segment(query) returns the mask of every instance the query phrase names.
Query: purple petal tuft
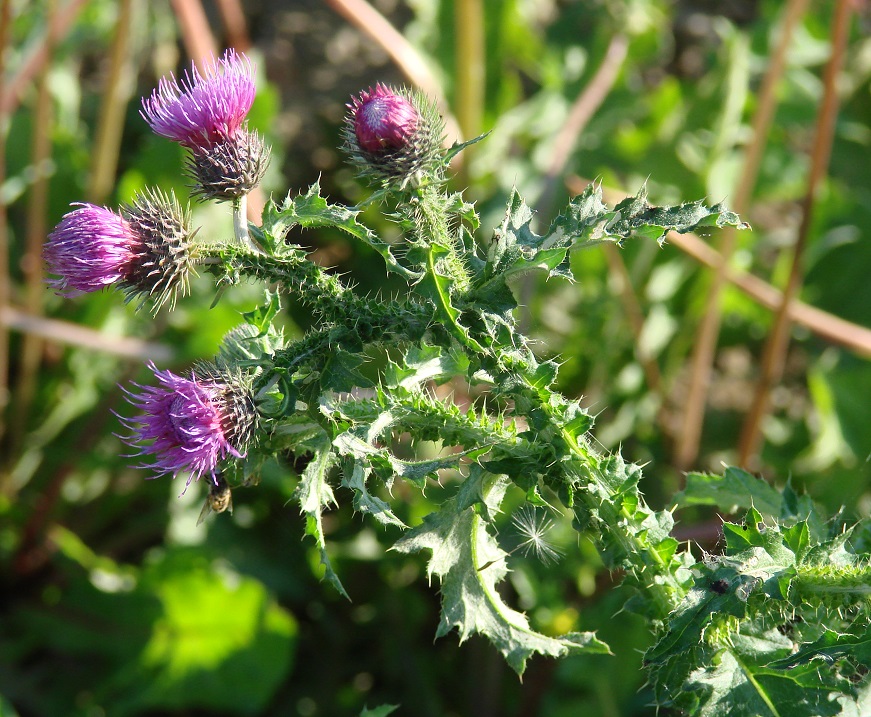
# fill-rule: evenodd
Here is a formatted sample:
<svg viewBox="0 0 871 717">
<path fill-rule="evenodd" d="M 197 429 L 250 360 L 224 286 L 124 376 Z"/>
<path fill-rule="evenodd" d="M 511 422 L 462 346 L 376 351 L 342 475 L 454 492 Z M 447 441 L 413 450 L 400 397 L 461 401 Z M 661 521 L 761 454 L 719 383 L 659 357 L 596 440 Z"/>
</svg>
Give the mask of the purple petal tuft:
<svg viewBox="0 0 871 717">
<path fill-rule="evenodd" d="M 154 469 L 159 475 L 189 473 L 186 488 L 192 480 L 197 480 L 204 474 L 214 475 L 218 463 L 228 455 L 243 457 L 228 441 L 223 427 L 227 420 L 226 407 L 221 397 L 223 386 L 202 382 L 192 373 L 189 379 L 176 375 L 169 371 L 160 371 L 152 364 L 148 364 L 161 385 L 155 386 L 135 385 L 139 392 L 126 391 L 129 402 L 143 413 L 134 419 L 120 419 L 132 433 L 124 439 L 128 444 L 139 449 L 138 455 L 153 455 L 153 462 L 139 466 Z"/>
<path fill-rule="evenodd" d="M 137 236 L 126 220 L 108 209 L 90 204 L 79 204 L 80 208 L 66 214 L 48 237 L 43 249 L 43 256 L 48 266 L 49 273 L 59 275 L 58 279 L 48 281 L 60 294 L 73 295 L 96 291 L 122 280 L 128 275 L 132 263 L 136 257 L 139 245 Z"/>
<path fill-rule="evenodd" d="M 349 106 L 353 114 L 356 139 L 363 150 L 374 153 L 380 152 L 386 149 L 398 149 L 405 146 L 417 127 L 419 117 L 416 108 L 406 99 L 398 95 L 381 83 L 360 93 Z"/>
<path fill-rule="evenodd" d="M 227 50 L 221 58 L 207 67 L 202 74 L 192 63 L 190 71 L 186 71 L 182 79 L 177 81 L 172 75 L 159 81 L 158 87 L 149 98 L 143 98 L 141 114 L 156 134 L 166 137 L 191 149 L 209 147 L 218 142 L 233 137 L 244 121 L 255 97 L 254 68 L 249 59 L 243 55 L 238 55 L 232 50 Z"/>
</svg>

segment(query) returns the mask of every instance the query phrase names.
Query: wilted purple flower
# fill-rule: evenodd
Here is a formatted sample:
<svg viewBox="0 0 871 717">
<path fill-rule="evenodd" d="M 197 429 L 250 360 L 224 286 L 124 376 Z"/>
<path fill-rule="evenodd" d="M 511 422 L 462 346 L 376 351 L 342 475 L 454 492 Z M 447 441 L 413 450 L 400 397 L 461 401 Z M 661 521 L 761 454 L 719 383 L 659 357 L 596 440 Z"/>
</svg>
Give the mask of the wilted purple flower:
<svg viewBox="0 0 871 717">
<path fill-rule="evenodd" d="M 48 237 L 42 252 L 50 273 L 60 277 L 48 281 L 60 294 L 70 296 L 96 291 L 114 284 L 120 285 L 129 298 L 152 299 L 156 310 L 168 299 L 172 304 L 177 293 L 186 291 L 188 277 L 191 270 L 190 241 L 194 233 L 189 229 L 189 217 L 181 208 L 173 194 L 167 196 L 157 191 L 146 191 L 117 214 L 106 208 L 85 204 L 65 215 Z"/>
<path fill-rule="evenodd" d="M 395 93 L 384 85 L 379 83 L 374 87 L 362 92 L 348 106 L 352 113 L 355 136 L 361 148 L 369 152 L 377 153 L 387 149 L 398 149 L 404 146 L 412 136 L 417 126 L 419 118 L 417 110 L 407 99 Z"/>
<path fill-rule="evenodd" d="M 434 105 L 421 95 L 406 89 L 396 89 L 379 83 L 355 96 L 348 105 L 344 131 L 345 147 L 361 176 L 374 179 L 384 184 L 403 187 L 409 182 L 422 180 L 426 177 L 439 182 L 442 178 L 444 165 L 441 147 L 444 125 Z"/>
<path fill-rule="evenodd" d="M 60 293 L 69 297 L 96 291 L 123 280 L 129 273 L 131 265 L 138 253 L 140 242 L 134 230 L 124 218 L 108 209 L 90 204 L 80 203 L 78 208 L 65 215 L 49 236 L 42 252 L 50 273 L 60 276 L 47 282 Z"/>
<path fill-rule="evenodd" d="M 142 413 L 136 418 L 120 420 L 132 432 L 122 440 L 139 450 L 138 456 L 151 455 L 154 459 L 152 463 L 138 466 L 154 469 L 159 475 L 188 473 L 186 487 L 206 473 L 216 482 L 215 472 L 219 462 L 228 457 L 242 458 L 246 447 L 252 436 L 257 417 L 251 397 L 241 380 L 222 373 L 213 367 L 200 367 L 192 371 L 188 379 L 168 371 L 160 371 L 152 364 L 148 365 L 160 383 L 156 386 L 133 385 L 140 391 L 126 391 L 129 402 Z"/>
<path fill-rule="evenodd" d="M 181 80 L 162 78 L 150 98 L 143 98 L 142 115 L 156 134 L 166 137 L 191 149 L 204 149 L 235 135 L 242 125 L 255 97 L 255 88 L 252 63 L 243 55 L 237 55 L 232 49 L 226 51 L 219 61 L 211 63 L 202 74 L 193 63 Z"/>
<path fill-rule="evenodd" d="M 196 181 L 194 193 L 206 198 L 221 200 L 233 200 L 245 195 L 261 181 L 268 164 L 269 150 L 257 133 L 247 129 L 245 119 L 255 98 L 254 67 L 248 58 L 228 49 L 221 58 L 207 67 L 202 73 L 194 66 L 178 81 L 172 76 L 160 80 L 157 88 L 149 98 L 143 98 L 141 114 L 155 133 L 182 144 L 192 152 L 186 167 Z"/>
</svg>

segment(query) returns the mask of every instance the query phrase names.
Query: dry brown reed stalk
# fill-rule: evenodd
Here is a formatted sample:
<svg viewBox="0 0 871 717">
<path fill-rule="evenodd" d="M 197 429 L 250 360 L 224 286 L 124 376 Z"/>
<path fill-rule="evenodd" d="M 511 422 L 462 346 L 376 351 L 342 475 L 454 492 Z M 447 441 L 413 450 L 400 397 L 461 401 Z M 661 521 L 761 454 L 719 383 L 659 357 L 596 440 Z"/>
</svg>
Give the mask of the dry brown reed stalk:
<svg viewBox="0 0 871 717">
<path fill-rule="evenodd" d="M 603 248 L 611 277 L 617 279 L 617 291 L 634 337 L 635 356 L 643 371 L 647 385 L 653 393 L 662 397 L 662 378 L 658 363 L 642 347 L 641 340 L 645 319 L 641 304 L 634 290 L 629 272 L 618 248 L 611 244 L 606 244 Z"/>
<path fill-rule="evenodd" d="M 228 45 L 234 47 L 237 51 L 246 52 L 251 48 L 251 42 L 243 9 L 239 0 L 218 0 L 216 2 Z"/>
<path fill-rule="evenodd" d="M 9 83 L 3 85 L 3 90 L 0 94 L 0 113 L 11 114 L 19 105 L 22 93 L 42 70 L 48 60 L 48 39 L 49 32 L 55 33 L 55 37 L 64 37 L 69 31 L 79 12 L 88 0 L 72 0 L 60 8 L 54 16 L 54 29 L 47 29 L 41 40 L 34 44 L 34 48 L 18 69 L 16 74 Z"/>
<path fill-rule="evenodd" d="M 607 97 L 619 75 L 629 47 L 629 40 L 623 35 L 614 35 L 609 42 L 601 63 L 575 100 L 556 136 L 547 173 L 544 178 L 544 187 L 535 203 L 536 210 L 540 216 L 549 218 L 552 214 L 557 189 L 568 161 L 587 125 Z M 530 276 L 523 279 L 519 289 L 521 306 L 529 306 L 534 284 L 534 277 Z M 525 311 L 521 318 L 521 329 L 525 330 L 530 320 L 529 313 Z M 631 285 L 627 284 L 624 288 L 631 292 Z M 635 300 L 624 297 L 624 301 Z M 617 257 L 618 261 L 623 261 L 622 257 Z"/>
<path fill-rule="evenodd" d="M 200 0 L 171 0 L 171 4 L 178 22 L 182 41 L 188 56 L 194 63 L 198 70 L 203 71 L 208 61 L 217 56 L 218 50 L 217 44 L 212 34 L 205 11 Z"/>
<path fill-rule="evenodd" d="M 163 344 L 145 341 L 132 337 L 111 335 L 74 323 L 56 319 L 33 315 L 10 305 L 0 308 L 0 326 L 26 334 L 31 334 L 43 339 L 77 348 L 110 354 L 139 362 L 150 361 L 167 363 L 173 359 L 174 354 L 171 348 Z"/>
<path fill-rule="evenodd" d="M 51 138 L 53 121 L 52 100 L 49 84 L 49 75 L 55 46 L 59 38 L 54 0 L 46 0 L 47 33 L 45 45 L 46 61 L 36 79 L 36 101 L 33 113 L 31 153 L 31 166 L 35 168 L 35 177 L 29 191 L 26 212 L 25 252 L 22 258 L 22 267 L 25 285 L 24 310 L 35 317 L 41 314 L 44 294 L 44 274 L 41 256 L 42 246 L 48 230 L 49 170 L 52 148 Z M 10 455 L 18 455 L 25 434 L 31 406 L 36 389 L 43 348 L 43 338 L 26 332 L 22 338 L 16 384 L 12 399 L 17 420 L 10 425 L 8 448 Z"/>
<path fill-rule="evenodd" d="M 605 100 L 613 87 L 624 64 L 628 51 L 629 42 L 627 37 L 617 33 L 611 39 L 600 64 L 590 81 L 586 84 L 573 103 L 563 124 L 557 133 L 548 170 L 544 178 L 544 187 L 540 196 L 535 203 L 537 210 L 542 216 L 551 217 L 557 188 L 560 184 L 568 160 L 577 145 L 579 139 L 590 120 Z"/>
<path fill-rule="evenodd" d="M 727 282 L 727 272 L 736 244 L 736 229 L 728 226 L 720 235 L 719 252 L 722 263 L 715 267 L 709 288 L 706 307 L 694 341 L 687 397 L 682 410 L 682 425 L 676 437 L 673 461 L 678 470 L 687 470 L 698 456 L 710 378 L 720 330 L 721 316 L 720 304 L 723 290 Z M 786 67 L 787 51 L 791 43 L 794 28 L 806 11 L 808 0 L 790 0 L 784 12 L 779 41 L 763 78 L 758 98 L 758 106 L 752 122 L 752 140 L 748 146 L 730 204 L 735 212 L 743 216 L 748 210 L 777 102 L 777 89 Z"/>
<path fill-rule="evenodd" d="M 802 203 L 802 215 L 795 243 L 791 248 L 791 266 L 786 286 L 764 349 L 759 377 L 751 405 L 742 428 L 739 444 L 739 465 L 746 467 L 756 460 L 762 436 L 762 423 L 768 412 L 771 389 L 781 380 L 788 350 L 791 324 L 789 306 L 798 295 L 803 282 L 803 259 L 808 240 L 818 188 L 828 169 L 834 135 L 834 127 L 839 105 L 837 81 L 845 57 L 853 6 L 852 0 L 838 0 L 831 29 L 831 55 L 825 69 L 823 97 L 817 121 L 806 194 Z"/>
<path fill-rule="evenodd" d="M 0 197 L 0 310 L 9 303 L 11 292 L 11 280 L 9 262 L 9 249 L 8 218 L 5 198 Z M 2 442 L 5 431 L 6 420 L 6 411 L 9 399 L 9 333 L 6 327 L 0 325 L 0 442 Z M 5 60 L 12 17 L 11 8 L 12 0 L 0 0 L 0 97 L 4 96 L 6 90 L 5 73 Z M 4 103 L 0 103 L 0 187 L 4 186 L 6 181 L 6 149 L 9 115 Z M 0 461 L 0 494 L 5 494 L 8 475 L 4 461 Z M 3 455 L 10 455 L 4 450 Z"/>
<path fill-rule="evenodd" d="M 133 13 L 133 0 L 120 0 L 118 5 L 115 35 L 109 57 L 109 73 L 102 95 L 102 102 L 95 136 L 88 193 L 89 201 L 96 204 L 104 203 L 115 185 L 124 121 L 128 104 L 134 88 L 134 72 L 130 41 Z"/>
</svg>

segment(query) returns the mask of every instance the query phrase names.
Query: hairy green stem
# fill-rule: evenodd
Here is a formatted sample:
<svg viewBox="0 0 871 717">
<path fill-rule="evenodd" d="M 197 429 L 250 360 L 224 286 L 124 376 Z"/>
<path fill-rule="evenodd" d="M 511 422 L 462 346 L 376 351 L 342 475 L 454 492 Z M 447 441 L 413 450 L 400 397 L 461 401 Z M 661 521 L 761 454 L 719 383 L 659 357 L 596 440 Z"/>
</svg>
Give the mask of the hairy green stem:
<svg viewBox="0 0 871 717">
<path fill-rule="evenodd" d="M 810 593 L 819 594 L 824 593 L 844 595 L 853 595 L 865 600 L 871 593 L 871 565 L 851 567 L 840 567 L 822 568 L 800 571 L 792 583 L 797 593 L 802 594 Z"/>
<path fill-rule="evenodd" d="M 234 283 L 242 276 L 254 277 L 263 281 L 277 284 L 285 290 L 294 292 L 299 299 L 312 308 L 320 322 L 348 327 L 365 343 L 384 339 L 390 336 L 404 336 L 409 340 L 420 338 L 433 319 L 432 308 L 422 303 L 375 300 L 359 296 L 339 279 L 308 259 L 298 250 L 288 251 L 281 257 L 271 256 L 234 245 L 219 247 L 213 251 L 218 262 L 205 264 L 206 268 L 225 282 Z"/>
<path fill-rule="evenodd" d="M 471 279 L 468 270 L 460 256 L 459 249 L 456 239 L 451 233 L 446 204 L 446 199 L 441 193 L 438 185 L 427 185 L 419 188 L 409 207 L 409 218 L 414 226 L 413 238 L 419 245 L 428 247 L 431 254 L 434 245 L 449 250 L 441 259 L 439 269 L 450 277 L 455 282 L 457 291 L 464 293 L 471 287 Z"/>
<path fill-rule="evenodd" d="M 521 352 L 514 345 L 493 345 L 481 356 L 483 366 L 505 393 L 514 399 L 517 410 L 529 416 L 538 415 L 538 433 L 550 436 L 551 446 L 561 442 L 571 455 L 572 460 L 559 460 L 565 485 L 582 504 L 574 509 L 581 523 L 593 521 L 592 527 L 601 534 L 600 545 L 612 544 L 619 548 L 610 568 L 622 567 L 630 571 L 655 604 L 653 612 L 657 619 L 664 619 L 686 594 L 686 589 L 679 580 L 670 559 L 663 558 L 652 539 L 650 522 L 658 526 L 657 513 L 648 507 L 636 488 L 633 493 L 634 505 L 631 511 L 625 506 L 622 493 L 610 485 L 600 471 L 602 458 L 567 428 L 565 417 L 560 415 L 561 397 L 549 389 L 543 389 L 534 377 L 538 364 L 525 346 Z M 525 344 L 523 336 L 517 336 L 515 341 Z"/>
<path fill-rule="evenodd" d="M 239 245 L 256 254 L 264 254 L 263 250 L 257 244 L 251 236 L 248 228 L 247 211 L 247 195 L 244 194 L 233 201 L 233 217 L 234 235 Z"/>
</svg>

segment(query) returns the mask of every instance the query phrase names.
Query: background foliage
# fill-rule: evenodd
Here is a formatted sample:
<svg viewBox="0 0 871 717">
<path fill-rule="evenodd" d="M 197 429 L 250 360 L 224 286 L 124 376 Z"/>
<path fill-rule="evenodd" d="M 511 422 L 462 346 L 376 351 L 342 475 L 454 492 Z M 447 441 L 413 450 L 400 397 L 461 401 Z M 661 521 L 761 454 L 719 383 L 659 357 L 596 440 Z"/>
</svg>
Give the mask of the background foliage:
<svg viewBox="0 0 871 717">
<path fill-rule="evenodd" d="M 558 524 L 549 536 L 565 556 L 551 566 L 517 555 L 510 565 L 508 598 L 545 634 L 593 630 L 620 656 L 584 655 L 557 661 L 533 659 L 521 684 L 490 645 L 475 637 L 460 647 L 454 634 L 431 642 L 438 625 L 438 596 L 420 556 L 384 551 L 400 534 L 342 508 L 325 516 L 329 553 L 352 602 L 319 580 L 319 556 L 290 500 L 303 466 L 294 455 L 264 467 L 260 488 L 235 493 L 235 512 L 196 525 L 203 495 L 166 480 L 149 482 L 124 459 L 113 410 L 123 411 L 118 383 L 143 378 L 143 359 L 177 370 L 214 353 L 222 335 L 258 300 L 254 287 L 236 287 L 212 310 L 212 284 L 204 278 L 173 314 L 136 314 L 111 292 L 63 302 L 43 288 L 38 244 L 72 202 L 86 199 L 114 207 L 151 183 L 187 196 L 177 147 L 150 134 L 138 114 L 138 100 L 160 76 L 185 64 L 198 36 L 180 21 L 181 2 L 10 2 L 3 85 L 5 175 L 0 190 L 8 265 L 2 278 L 9 393 L 0 452 L 0 715 L 359 714 L 366 704 L 401 703 L 399 714 L 652 715 L 639 662 L 652 637 L 639 617 L 618 612 L 623 601 L 591 545 L 573 540 L 570 526 Z M 733 197 L 753 138 L 751 126 L 787 9 L 780 2 L 485 2 L 480 5 L 458 1 L 380 4 L 429 65 L 446 108 L 469 135 L 493 131 L 466 154 L 455 185 L 468 188 L 487 227 L 498 224 L 513 185 L 537 208 L 544 226 L 571 189 L 594 177 L 618 192 L 645 183 L 654 203 Z M 713 273 L 672 244 L 628 243 L 618 256 L 594 248 L 574 256 L 575 285 L 553 280 L 524 286 L 525 320 L 541 356 L 562 361 L 559 388 L 598 414 L 595 438 L 647 467 L 642 488 L 653 506 L 667 507 L 689 469 L 722 472 L 722 463 L 737 464 L 741 429 L 750 405 L 773 313 L 732 285 L 725 289 L 720 307 L 722 322 L 697 456 L 686 466 L 676 459 L 691 363 Z M 333 201 L 355 202 L 363 196 L 337 152 L 343 106 L 351 93 L 379 80 L 404 81 L 383 48 L 322 4 L 244 3 L 243 7 L 261 78 L 251 121 L 277 150 L 265 185 L 279 197 L 321 178 L 322 193 Z M 844 505 L 850 520 L 869 515 L 869 357 L 797 324 L 763 429 L 764 441 L 745 466 L 834 510 Z M 851 22 L 828 173 L 818 187 L 802 265 L 801 299 L 857 325 L 843 330 L 855 339 L 869 323 L 868 245 L 871 152 L 868 17 L 857 13 Z M 745 217 L 755 230 L 738 234 L 733 264 L 779 287 L 785 283 L 808 179 L 834 10 L 821 2 L 801 13 L 778 86 L 776 111 Z M 366 290 L 390 292 L 379 256 L 328 231 L 293 237 Z M 712 550 L 722 539 L 721 519 L 731 504 L 681 509 L 676 535 Z M 575 143 L 560 145 L 561 129 L 603 65 L 616 73 Z M 454 493 L 448 474 L 440 487 L 398 496 L 404 523 L 414 525 Z M 229 213 L 198 204 L 194 221 L 217 238 L 231 233 Z M 206 4 L 217 41 L 241 43 L 238 23 L 223 25 L 217 9 Z M 285 320 L 290 335 L 307 327 L 307 312 L 290 305 Z M 498 539 L 506 551 L 522 540 L 507 522 Z M 50 53 L 42 72 L 26 73 L 42 47 Z M 46 326 L 11 309 L 64 320 Z M 484 42 L 468 44 L 464 31 L 477 27 Z M 714 229 L 702 239 L 715 247 L 724 240 Z M 126 44 L 115 54 L 122 27 L 131 28 Z M 111 117 L 122 129 L 113 147 Z"/>
</svg>

